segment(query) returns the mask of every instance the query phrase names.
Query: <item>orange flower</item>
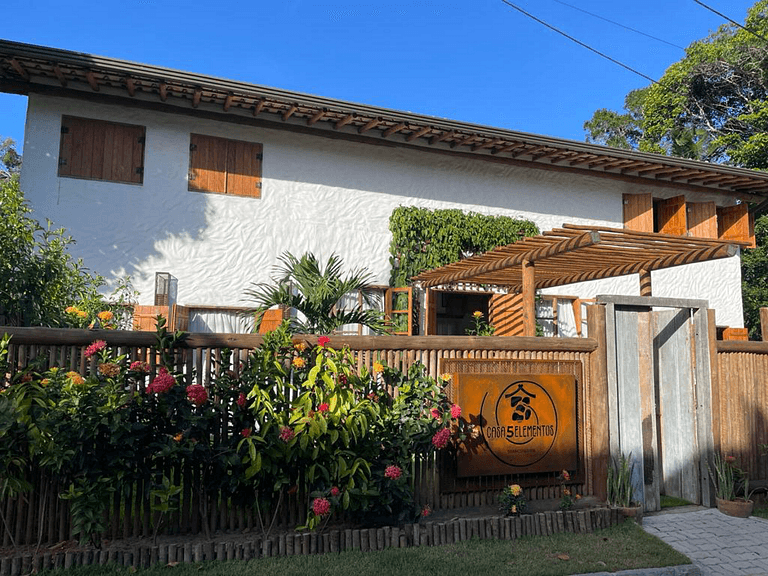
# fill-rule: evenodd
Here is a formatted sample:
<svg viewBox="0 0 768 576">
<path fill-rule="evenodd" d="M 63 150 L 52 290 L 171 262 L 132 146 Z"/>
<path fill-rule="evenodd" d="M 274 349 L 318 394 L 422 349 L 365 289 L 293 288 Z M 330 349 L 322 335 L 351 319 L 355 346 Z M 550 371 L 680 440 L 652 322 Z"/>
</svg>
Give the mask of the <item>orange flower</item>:
<svg viewBox="0 0 768 576">
<path fill-rule="evenodd" d="M 66 375 L 74 385 L 80 385 L 84 384 L 85 380 L 84 379 L 79 373 L 74 371 L 71 371 L 66 373 Z"/>
<path fill-rule="evenodd" d="M 183 434 L 184 433 L 180 432 L 174 436 L 173 437 L 174 441 L 179 442 L 183 439 Z"/>
<path fill-rule="evenodd" d="M 105 322 L 111 321 L 113 319 L 114 315 L 111 311 L 106 310 L 104 311 L 97 313 L 97 317 L 101 320 Z"/>
<path fill-rule="evenodd" d="M 384 368 L 383 364 L 381 362 L 377 361 L 373 363 L 373 372 L 375 373 L 379 373 L 383 372 Z"/>
<path fill-rule="evenodd" d="M 302 352 L 306 350 L 307 346 L 305 342 L 298 342 L 294 344 L 294 349 L 298 351 L 298 352 Z"/>
<path fill-rule="evenodd" d="M 294 357 L 292 361 L 292 365 L 296 368 L 301 368 L 305 367 L 306 363 L 303 357 Z"/>
</svg>

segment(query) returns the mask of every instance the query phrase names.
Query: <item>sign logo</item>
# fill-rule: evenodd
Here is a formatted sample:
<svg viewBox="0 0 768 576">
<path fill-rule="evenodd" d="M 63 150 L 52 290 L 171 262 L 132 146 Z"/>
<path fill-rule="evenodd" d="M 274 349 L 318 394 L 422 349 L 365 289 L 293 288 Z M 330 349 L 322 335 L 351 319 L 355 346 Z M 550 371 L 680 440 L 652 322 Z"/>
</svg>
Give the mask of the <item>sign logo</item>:
<svg viewBox="0 0 768 576">
<path fill-rule="evenodd" d="M 516 380 L 507 386 L 494 398 L 489 394 L 484 397 L 481 409 L 481 414 L 485 423 L 483 427 L 483 435 L 490 450 L 499 460 L 512 466 L 529 466 L 544 458 L 550 451 L 557 437 L 558 425 L 557 410 L 553 400 L 547 390 L 538 383 L 531 380 Z"/>
</svg>

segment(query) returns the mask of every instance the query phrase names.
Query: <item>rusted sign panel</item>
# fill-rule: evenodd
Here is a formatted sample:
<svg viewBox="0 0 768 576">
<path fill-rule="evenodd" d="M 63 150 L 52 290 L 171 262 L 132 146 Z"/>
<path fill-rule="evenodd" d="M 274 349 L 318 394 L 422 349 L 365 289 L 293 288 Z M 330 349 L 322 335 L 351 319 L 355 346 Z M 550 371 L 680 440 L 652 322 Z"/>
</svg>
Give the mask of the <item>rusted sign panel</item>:
<svg viewBox="0 0 768 576">
<path fill-rule="evenodd" d="M 472 425 L 470 437 L 458 447 L 458 477 L 499 474 L 510 474 L 575 470 L 578 464 L 576 410 L 576 383 L 573 375 L 539 374 L 487 374 L 454 374 L 454 401 L 461 405 L 463 417 Z"/>
</svg>

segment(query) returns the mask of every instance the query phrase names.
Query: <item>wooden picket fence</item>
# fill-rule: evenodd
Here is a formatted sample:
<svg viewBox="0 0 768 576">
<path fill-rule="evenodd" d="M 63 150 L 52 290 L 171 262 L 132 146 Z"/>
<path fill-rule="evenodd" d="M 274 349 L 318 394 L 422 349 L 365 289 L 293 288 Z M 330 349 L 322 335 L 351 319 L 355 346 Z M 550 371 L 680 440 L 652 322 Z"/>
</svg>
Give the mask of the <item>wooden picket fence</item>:
<svg viewBox="0 0 768 576">
<path fill-rule="evenodd" d="M 599 385 L 603 368 L 597 354 L 598 342 L 591 338 L 558 339 L 548 338 L 435 336 L 419 337 L 389 336 L 333 336 L 329 345 L 336 348 L 347 346 L 354 355 L 358 367 L 371 369 L 375 360 L 405 371 L 416 362 L 423 363 L 432 377 L 439 378 L 441 359 L 470 358 L 581 361 L 583 376 L 579 395 L 584 421 L 580 431 L 583 470 L 574 477 L 573 489 L 582 494 L 603 496 L 607 433 L 602 425 L 592 426 L 593 410 L 604 419 L 604 386 Z M 159 357 L 154 332 L 27 328 L 4 328 L 12 337 L 9 353 L 10 375 L 37 361 L 40 370 L 55 366 L 85 374 L 96 369 L 95 363 L 84 356 L 84 349 L 95 340 L 105 340 L 114 353 L 127 355 L 130 360 L 149 361 L 154 374 Z M 516 481 L 524 487 L 529 500 L 560 498 L 562 488 L 551 475 L 508 476 L 455 478 L 450 455 L 413 461 L 415 499 L 418 507 L 428 505 L 435 510 L 495 505 L 499 489 Z M 188 468 L 167 471 L 173 483 L 184 487 L 177 510 L 166 519 L 165 534 L 194 534 L 258 529 L 258 519 L 252 507 L 239 505 L 224 497 L 202 497 L 200 470 Z M 69 539 L 71 534 L 68 503 L 57 497 L 63 488 L 55 478 L 31 477 L 34 489 L 23 497 L 0 502 L 17 544 L 49 543 Z M 217 334 L 188 334 L 175 357 L 176 367 L 188 383 L 208 384 L 219 370 L 231 370 L 238 375 L 241 361 L 263 341 L 261 335 Z M 124 494 L 116 494 L 107 518 L 105 538 L 147 537 L 152 535 L 153 518 L 148 495 L 149 483 L 139 480 Z M 287 499 L 276 522 L 276 528 L 291 528 L 304 523 L 307 498 L 297 494 Z M 316 344 L 316 335 L 296 336 L 309 344 Z M 229 366 L 222 363 L 226 349 L 231 352 Z M 3 546 L 9 546 L 10 536 L 5 533 Z"/>
</svg>

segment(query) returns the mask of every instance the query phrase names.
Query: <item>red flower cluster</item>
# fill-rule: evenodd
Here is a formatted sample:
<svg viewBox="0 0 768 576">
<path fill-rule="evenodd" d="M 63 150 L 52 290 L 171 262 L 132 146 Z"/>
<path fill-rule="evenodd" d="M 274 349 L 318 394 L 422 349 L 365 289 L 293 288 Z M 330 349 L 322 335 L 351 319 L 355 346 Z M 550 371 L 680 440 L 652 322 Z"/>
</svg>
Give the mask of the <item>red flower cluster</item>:
<svg viewBox="0 0 768 576">
<path fill-rule="evenodd" d="M 317 341 L 318 346 L 323 347 L 329 343 L 330 339 L 328 336 L 320 336 Z"/>
<path fill-rule="evenodd" d="M 453 404 L 450 409 L 451 414 L 452 418 L 458 418 L 461 414 L 461 408 L 458 404 Z"/>
<path fill-rule="evenodd" d="M 334 486 L 330 489 L 330 495 L 334 497 L 336 497 L 340 494 L 340 490 L 338 487 Z"/>
<path fill-rule="evenodd" d="M 440 417 L 439 409 L 435 407 L 432 407 L 430 411 L 431 416 L 436 419 L 439 419 Z"/>
<path fill-rule="evenodd" d="M 131 371 L 139 372 L 144 373 L 148 373 L 151 369 L 150 365 L 146 362 L 140 361 L 135 361 L 130 364 L 129 369 Z"/>
<path fill-rule="evenodd" d="M 106 348 L 107 344 L 104 340 L 97 340 L 88 346 L 85 351 L 85 356 L 88 358 L 94 355 L 98 352 Z"/>
<path fill-rule="evenodd" d="M 399 478 L 402 474 L 401 468 L 395 465 L 391 465 L 386 468 L 385 473 L 385 477 L 395 480 Z"/>
<path fill-rule="evenodd" d="M 198 406 L 203 405 L 208 399 L 208 393 L 202 385 L 197 384 L 193 384 L 186 387 L 187 398 L 193 403 Z"/>
<path fill-rule="evenodd" d="M 241 435 L 245 438 L 249 437 L 251 434 L 251 428 L 245 428 L 241 431 Z"/>
<path fill-rule="evenodd" d="M 318 412 L 322 413 L 321 414 L 325 413 L 329 411 L 329 404 L 327 403 L 321 403 L 318 408 Z"/>
<path fill-rule="evenodd" d="M 293 430 L 287 426 L 281 428 L 279 436 L 282 441 L 287 442 L 294 438 L 295 434 Z"/>
<path fill-rule="evenodd" d="M 154 393 L 162 394 L 169 391 L 174 386 L 176 382 L 173 376 L 169 373 L 165 367 L 161 367 L 157 376 L 152 381 L 145 391 L 149 394 Z"/>
<path fill-rule="evenodd" d="M 434 435 L 432 439 L 432 443 L 437 449 L 441 449 L 446 447 L 449 439 L 450 439 L 451 433 L 449 428 L 443 428 Z"/>
<path fill-rule="evenodd" d="M 238 397 L 237 402 L 236 400 L 237 405 L 241 408 L 244 408 L 246 404 L 246 394 L 241 392 Z"/>
<path fill-rule="evenodd" d="M 312 503 L 312 510 L 315 515 L 322 516 L 329 514 L 331 510 L 331 504 L 327 499 L 323 498 L 315 498 Z"/>
</svg>

